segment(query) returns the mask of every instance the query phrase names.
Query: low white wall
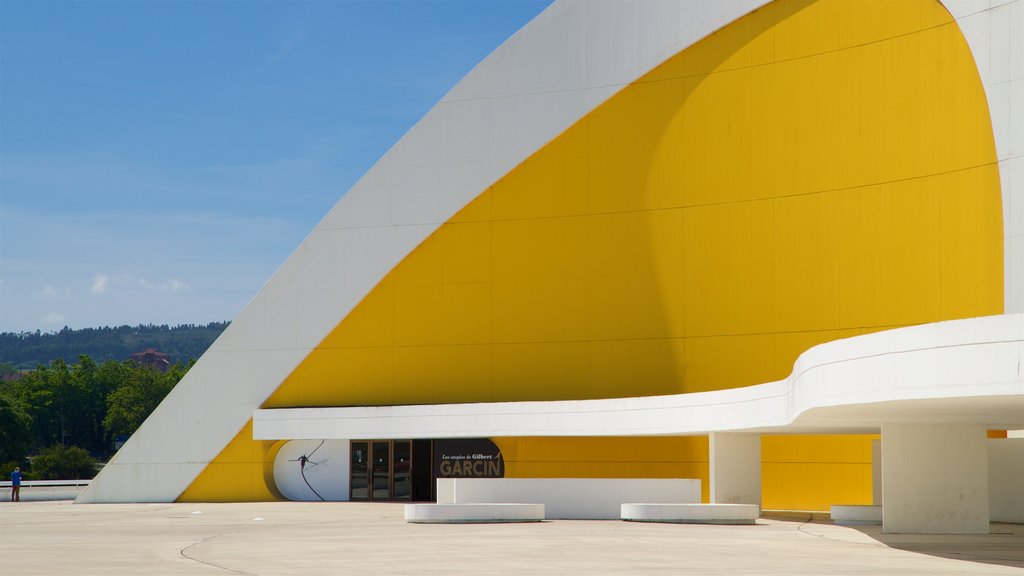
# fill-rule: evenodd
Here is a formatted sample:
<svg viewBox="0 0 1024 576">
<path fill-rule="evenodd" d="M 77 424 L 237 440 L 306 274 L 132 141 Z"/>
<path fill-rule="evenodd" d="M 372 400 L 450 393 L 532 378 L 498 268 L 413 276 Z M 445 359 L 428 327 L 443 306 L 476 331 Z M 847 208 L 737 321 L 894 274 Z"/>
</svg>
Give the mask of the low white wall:
<svg viewBox="0 0 1024 576">
<path fill-rule="evenodd" d="M 70 480 L 28 480 L 22 482 L 19 497 L 21 501 L 43 501 L 74 500 L 92 481 L 87 479 L 72 479 Z M 9 502 L 11 498 L 11 481 L 0 481 L 0 502 Z"/>
<path fill-rule="evenodd" d="M 832 505 L 830 511 L 831 518 L 836 525 L 861 525 L 882 524 L 883 520 L 882 506 L 878 505 Z"/>
<path fill-rule="evenodd" d="M 1024 438 L 1008 438 L 1004 439 L 988 439 L 990 521 L 1024 523 Z"/>
<path fill-rule="evenodd" d="M 544 504 L 546 518 L 551 519 L 619 519 L 623 503 L 699 503 L 701 499 L 700 479 L 616 479 L 594 478 L 525 478 L 463 479 L 437 478 L 437 503 L 529 503 Z"/>
<path fill-rule="evenodd" d="M 20 491 L 19 497 L 21 501 L 29 502 L 32 501 L 45 501 L 74 500 L 86 488 L 87 484 L 75 486 L 64 485 L 60 486 L 31 486 L 23 484 Z M 9 502 L 11 499 L 11 493 L 10 482 L 7 482 L 7 486 L 0 488 L 0 502 Z"/>
</svg>

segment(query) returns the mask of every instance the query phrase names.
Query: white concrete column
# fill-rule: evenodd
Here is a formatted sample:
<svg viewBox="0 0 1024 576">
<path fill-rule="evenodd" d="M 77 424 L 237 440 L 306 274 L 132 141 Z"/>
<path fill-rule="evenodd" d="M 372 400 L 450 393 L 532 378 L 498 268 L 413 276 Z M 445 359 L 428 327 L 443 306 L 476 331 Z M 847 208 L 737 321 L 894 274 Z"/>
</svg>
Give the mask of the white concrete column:
<svg viewBox="0 0 1024 576">
<path fill-rule="evenodd" d="M 988 439 L 990 515 L 990 521 L 999 522 L 1024 523 L 1024 438 Z"/>
<path fill-rule="evenodd" d="M 988 448 L 985 427 L 970 425 L 936 425 L 882 424 L 883 533 L 923 533 L 988 534 L 989 528 Z"/>
<path fill-rule="evenodd" d="M 710 501 L 714 503 L 753 504 L 761 505 L 761 434 L 739 433 L 711 433 L 709 437 Z"/>
</svg>

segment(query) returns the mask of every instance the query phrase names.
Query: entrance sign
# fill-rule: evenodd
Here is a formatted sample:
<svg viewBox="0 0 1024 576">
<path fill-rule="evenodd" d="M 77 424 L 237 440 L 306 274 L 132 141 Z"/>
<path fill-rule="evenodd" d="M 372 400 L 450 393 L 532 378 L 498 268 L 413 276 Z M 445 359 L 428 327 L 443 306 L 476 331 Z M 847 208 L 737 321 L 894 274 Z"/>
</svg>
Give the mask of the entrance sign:
<svg viewBox="0 0 1024 576">
<path fill-rule="evenodd" d="M 474 439 L 452 439 L 436 440 L 434 444 L 434 452 L 433 473 L 436 478 L 503 478 L 505 472 L 503 459 L 500 450 L 489 438 L 476 438 Z"/>
</svg>

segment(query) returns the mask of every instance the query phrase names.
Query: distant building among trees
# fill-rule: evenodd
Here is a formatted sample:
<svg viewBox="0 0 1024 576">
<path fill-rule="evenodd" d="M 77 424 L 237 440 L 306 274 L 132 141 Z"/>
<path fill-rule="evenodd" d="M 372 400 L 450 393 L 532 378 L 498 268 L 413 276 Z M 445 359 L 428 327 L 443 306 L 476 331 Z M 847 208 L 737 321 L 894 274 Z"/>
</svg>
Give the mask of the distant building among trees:
<svg viewBox="0 0 1024 576">
<path fill-rule="evenodd" d="M 39 364 L 47 366 L 60 357 L 68 364 L 76 363 L 80 354 L 86 354 L 101 364 L 110 360 L 121 361 L 128 360 L 133 352 L 150 348 L 161 351 L 176 359 L 199 358 L 228 325 L 228 322 L 212 322 L 205 325 L 182 324 L 177 326 L 157 325 L 145 325 L 74 329 L 66 327 L 60 331 L 48 333 L 36 332 L 0 333 L 0 374 L 25 370 L 34 370 Z"/>
<path fill-rule="evenodd" d="M 131 354 L 131 360 L 142 366 L 147 367 L 162 372 L 166 372 L 171 365 L 171 359 L 169 355 L 158 351 L 153 348 L 146 348 L 145 350 Z"/>
</svg>

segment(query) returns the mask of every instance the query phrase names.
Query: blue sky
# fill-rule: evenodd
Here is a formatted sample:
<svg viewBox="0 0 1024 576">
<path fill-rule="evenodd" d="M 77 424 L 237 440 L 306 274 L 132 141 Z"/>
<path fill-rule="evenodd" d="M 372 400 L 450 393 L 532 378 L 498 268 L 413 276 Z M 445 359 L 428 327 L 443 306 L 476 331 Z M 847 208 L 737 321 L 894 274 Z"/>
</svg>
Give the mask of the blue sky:
<svg viewBox="0 0 1024 576">
<path fill-rule="evenodd" d="M 103 325 L 204 323 L 232 319 L 345 191 L 473 66 L 548 5 L 550 1 L 476 2 L 235 2 L 21 2 L 2 0 L 0 4 L 0 331 L 45 331 Z"/>
</svg>

